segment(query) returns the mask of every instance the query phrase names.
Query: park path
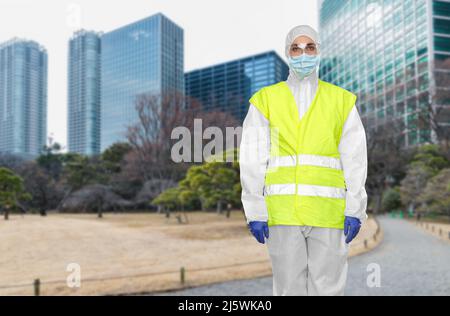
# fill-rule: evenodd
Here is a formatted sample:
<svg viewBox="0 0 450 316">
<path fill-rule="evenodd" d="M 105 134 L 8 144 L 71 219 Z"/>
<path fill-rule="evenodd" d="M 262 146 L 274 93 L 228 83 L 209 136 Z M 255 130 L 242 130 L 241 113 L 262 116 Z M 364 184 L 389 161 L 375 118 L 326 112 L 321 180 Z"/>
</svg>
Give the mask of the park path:
<svg viewBox="0 0 450 316">
<path fill-rule="evenodd" d="M 379 221 L 384 232 L 384 240 L 378 247 L 370 252 L 349 259 L 349 270 L 346 291 L 346 295 L 352 296 L 357 295 L 367 296 L 378 295 L 450 295 L 450 243 L 439 239 L 427 233 L 406 220 L 380 217 Z M 241 296 L 251 295 L 260 296 L 272 296 L 272 277 L 265 277 L 248 280 L 240 280 L 227 282 L 178 291 L 154 294 L 158 295 L 172 295 L 205 296 L 213 295 L 226 296 L 230 295 Z M 380 287 L 367 287 L 367 278 L 374 270 L 367 271 L 368 266 L 373 268 L 374 264 L 378 265 L 380 272 Z"/>
</svg>

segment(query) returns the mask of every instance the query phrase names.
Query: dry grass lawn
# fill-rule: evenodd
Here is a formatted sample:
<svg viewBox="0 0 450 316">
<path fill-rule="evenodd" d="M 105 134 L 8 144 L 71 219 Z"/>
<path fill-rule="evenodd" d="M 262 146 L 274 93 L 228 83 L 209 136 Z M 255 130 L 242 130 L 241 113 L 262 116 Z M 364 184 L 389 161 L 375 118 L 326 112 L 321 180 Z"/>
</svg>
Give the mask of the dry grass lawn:
<svg viewBox="0 0 450 316">
<path fill-rule="evenodd" d="M 86 295 L 134 293 L 158 291 L 222 281 L 271 275 L 271 268 L 266 246 L 257 243 L 247 229 L 242 211 L 234 211 L 228 220 L 223 214 L 197 212 L 188 213 L 189 223 L 180 225 L 173 216 L 167 221 L 163 214 L 105 214 L 101 220 L 92 214 L 49 214 L 46 218 L 35 215 L 12 215 L 9 221 L 0 220 L 0 295 L 33 295 L 32 281 L 38 277 L 42 282 L 41 295 Z M 66 269 L 69 263 L 78 263 L 81 268 L 81 287 L 73 289 L 66 286 L 66 279 L 70 273 Z M 377 225 L 370 219 L 365 225 L 358 239 L 373 235 Z M 180 282 L 180 267 L 186 267 L 185 285 Z M 4 288 L 11 285 L 18 287 Z"/>
</svg>

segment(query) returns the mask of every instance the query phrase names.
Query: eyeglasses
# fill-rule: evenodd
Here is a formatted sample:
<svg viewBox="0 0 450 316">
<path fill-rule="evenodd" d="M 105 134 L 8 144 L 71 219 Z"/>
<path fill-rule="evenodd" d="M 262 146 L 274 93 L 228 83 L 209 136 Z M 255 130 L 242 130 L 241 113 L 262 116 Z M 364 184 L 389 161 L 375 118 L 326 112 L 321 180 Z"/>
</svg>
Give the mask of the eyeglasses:
<svg viewBox="0 0 450 316">
<path fill-rule="evenodd" d="M 313 55 L 317 54 L 318 50 L 318 48 L 316 44 L 312 43 L 304 44 L 304 43 L 299 45 L 295 44 L 291 45 L 290 49 L 290 53 L 295 56 L 301 55 L 305 52 L 309 55 Z"/>
</svg>

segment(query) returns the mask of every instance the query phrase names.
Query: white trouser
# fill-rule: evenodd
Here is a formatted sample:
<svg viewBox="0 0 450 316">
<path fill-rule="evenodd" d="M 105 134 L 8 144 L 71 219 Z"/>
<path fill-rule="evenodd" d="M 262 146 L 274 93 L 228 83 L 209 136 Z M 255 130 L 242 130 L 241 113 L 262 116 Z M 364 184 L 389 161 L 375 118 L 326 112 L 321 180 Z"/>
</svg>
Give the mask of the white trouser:
<svg viewBox="0 0 450 316">
<path fill-rule="evenodd" d="M 273 295 L 303 296 L 322 295 L 343 295 L 347 276 L 348 263 L 347 265 L 348 246 L 345 242 L 344 230 L 339 229 L 304 226 L 293 226 L 278 225 L 269 227 L 269 237 L 266 241 L 272 265 L 273 279 Z"/>
</svg>

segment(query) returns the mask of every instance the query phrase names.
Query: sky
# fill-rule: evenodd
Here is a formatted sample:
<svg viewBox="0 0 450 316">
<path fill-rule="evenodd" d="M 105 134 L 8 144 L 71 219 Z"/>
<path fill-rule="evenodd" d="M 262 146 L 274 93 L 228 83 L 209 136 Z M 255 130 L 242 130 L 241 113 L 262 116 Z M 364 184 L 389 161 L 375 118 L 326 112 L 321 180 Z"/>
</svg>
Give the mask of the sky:
<svg viewBox="0 0 450 316">
<path fill-rule="evenodd" d="M 0 0 L 0 42 L 16 37 L 37 41 L 46 48 L 48 55 L 48 136 L 65 147 L 67 143 L 67 61 L 68 41 L 75 31 L 81 29 L 107 32 L 154 14 L 160 12 L 184 29 L 184 57 L 185 71 L 201 68 L 267 51 L 274 50 L 284 59 L 284 43 L 286 35 L 291 28 L 297 25 L 307 24 L 318 30 L 318 2 L 307 0 L 147 0 Z"/>
</svg>

